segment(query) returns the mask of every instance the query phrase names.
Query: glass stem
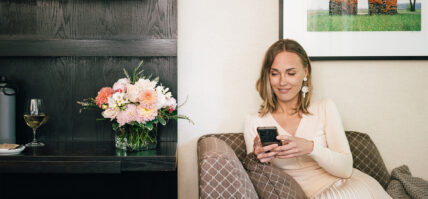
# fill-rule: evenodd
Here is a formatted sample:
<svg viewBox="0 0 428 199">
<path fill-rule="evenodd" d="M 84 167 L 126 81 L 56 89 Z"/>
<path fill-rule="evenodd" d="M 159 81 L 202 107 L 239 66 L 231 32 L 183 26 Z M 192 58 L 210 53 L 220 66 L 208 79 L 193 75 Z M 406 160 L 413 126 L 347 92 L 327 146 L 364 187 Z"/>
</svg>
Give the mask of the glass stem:
<svg viewBox="0 0 428 199">
<path fill-rule="evenodd" d="M 32 143 L 37 143 L 36 136 L 36 128 L 33 128 L 33 139 Z"/>
</svg>

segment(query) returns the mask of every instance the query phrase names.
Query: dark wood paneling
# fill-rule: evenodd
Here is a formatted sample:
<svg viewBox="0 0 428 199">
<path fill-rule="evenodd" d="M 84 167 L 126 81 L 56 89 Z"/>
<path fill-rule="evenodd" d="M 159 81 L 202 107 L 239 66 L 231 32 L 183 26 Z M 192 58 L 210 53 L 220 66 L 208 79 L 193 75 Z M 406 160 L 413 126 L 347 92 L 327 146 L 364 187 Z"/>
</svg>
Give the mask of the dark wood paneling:
<svg viewBox="0 0 428 199">
<path fill-rule="evenodd" d="M 0 1 L 0 39 L 4 39 L 25 37 L 25 35 L 31 36 L 32 33 L 34 35 L 37 29 L 36 18 L 37 20 L 37 12 L 35 8 L 36 2 L 32 0 L 26 0 L 18 1 L 6 0 L 4 1 Z"/>
<path fill-rule="evenodd" d="M 0 56 L 177 56 L 177 43 L 175 39 L 157 39 L 155 40 L 143 40 L 139 41 L 131 40 L 123 40 L 119 41 L 115 40 L 0 40 Z"/>
<path fill-rule="evenodd" d="M 26 126 L 22 117 L 25 100 L 31 97 L 40 97 L 44 99 L 50 116 L 50 120 L 38 130 L 40 139 L 54 141 L 99 140 L 112 140 L 114 135 L 110 121 L 96 121 L 96 118 L 102 117 L 99 111 L 86 111 L 81 114 L 77 111 L 81 108 L 76 102 L 85 98 L 92 97 L 96 97 L 98 91 L 103 87 L 111 86 L 120 78 L 124 78 L 123 68 L 130 72 L 137 66 L 140 60 L 144 60 L 143 67 L 147 76 L 151 74 L 155 77 L 158 76 L 163 85 L 169 87 L 174 96 L 177 97 L 177 61 L 175 57 L 2 57 L 0 60 L 0 75 L 5 75 L 10 79 L 14 81 L 20 89 L 17 96 L 17 139 L 19 143 L 24 143 L 30 141 L 32 132 L 30 128 Z M 165 141 L 176 141 L 176 137 L 177 123 L 173 121 L 160 129 L 160 140 Z"/>
<path fill-rule="evenodd" d="M 31 129 L 25 125 L 22 117 L 24 102 L 28 97 L 39 97 L 44 98 L 51 117 L 47 124 L 40 127 L 38 135 L 40 140 L 53 141 L 73 141 L 112 140 L 114 136 L 110 122 L 94 120 L 101 117 L 100 112 L 93 111 L 79 114 L 76 101 L 89 97 L 95 97 L 100 87 L 111 86 L 119 78 L 124 77 L 122 68 L 132 70 L 142 58 L 145 62 L 144 67 L 146 74 L 160 75 L 160 81 L 171 89 L 175 97 L 177 96 L 177 66 L 176 49 L 177 27 L 177 0 L 126 0 L 120 1 L 92 0 L 9 0 L 0 2 L 0 75 L 5 75 L 16 83 L 20 90 L 17 97 L 17 143 L 24 143 L 31 140 Z M 177 123 L 173 120 L 166 126 L 159 129 L 159 141 L 177 141 Z"/>
<path fill-rule="evenodd" d="M 120 0 L 122 1 L 97 0 L 5 0 L 0 1 L 0 40 L 24 40 L 31 39 L 40 40 L 59 39 L 106 40 L 110 39 L 115 40 L 136 40 L 159 39 L 177 39 L 177 17 L 176 0 Z"/>
</svg>

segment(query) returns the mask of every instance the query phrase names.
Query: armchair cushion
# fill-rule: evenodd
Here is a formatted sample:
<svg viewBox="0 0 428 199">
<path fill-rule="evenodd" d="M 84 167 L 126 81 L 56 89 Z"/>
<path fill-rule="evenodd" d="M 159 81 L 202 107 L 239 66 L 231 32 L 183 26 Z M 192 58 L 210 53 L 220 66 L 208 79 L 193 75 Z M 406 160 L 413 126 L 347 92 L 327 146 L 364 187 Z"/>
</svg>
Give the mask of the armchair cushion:
<svg viewBox="0 0 428 199">
<path fill-rule="evenodd" d="M 259 161 L 254 153 L 251 153 L 246 156 L 243 163 L 254 186 L 258 194 L 261 199 L 305 199 L 307 198 L 304 192 L 298 183 L 290 176 L 283 172 L 279 169 L 268 164 L 259 162 Z"/>
<path fill-rule="evenodd" d="M 257 194 L 242 164 L 228 144 L 227 144 L 222 140 L 215 137 L 206 137 L 199 140 L 198 146 L 199 160 L 199 180 L 200 198 L 215 198 L 220 199 L 225 198 L 240 198 L 245 199 L 249 198 L 252 199 L 258 198 Z"/>
<path fill-rule="evenodd" d="M 353 167 L 373 177 L 386 189 L 390 181 L 390 175 L 380 154 L 376 146 L 371 139 L 368 134 L 352 131 L 346 131 L 346 135 L 349 143 L 353 158 Z"/>
</svg>

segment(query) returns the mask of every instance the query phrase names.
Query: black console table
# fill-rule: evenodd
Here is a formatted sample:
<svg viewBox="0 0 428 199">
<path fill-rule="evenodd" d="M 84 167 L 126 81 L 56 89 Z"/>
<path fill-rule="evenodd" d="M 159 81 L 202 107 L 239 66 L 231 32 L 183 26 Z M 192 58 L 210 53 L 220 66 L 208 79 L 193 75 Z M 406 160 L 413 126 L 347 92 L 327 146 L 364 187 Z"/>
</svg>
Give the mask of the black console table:
<svg viewBox="0 0 428 199">
<path fill-rule="evenodd" d="M 38 196 L 52 198 L 65 198 L 83 196 L 101 198 L 123 197 L 128 196 L 134 198 L 177 198 L 177 173 L 176 142 L 159 142 L 156 150 L 145 151 L 133 153 L 127 153 L 121 150 L 116 150 L 113 142 L 47 142 L 45 147 L 35 148 L 26 148 L 20 155 L 0 155 L 0 192 L 6 195 L 20 197 Z"/>
</svg>

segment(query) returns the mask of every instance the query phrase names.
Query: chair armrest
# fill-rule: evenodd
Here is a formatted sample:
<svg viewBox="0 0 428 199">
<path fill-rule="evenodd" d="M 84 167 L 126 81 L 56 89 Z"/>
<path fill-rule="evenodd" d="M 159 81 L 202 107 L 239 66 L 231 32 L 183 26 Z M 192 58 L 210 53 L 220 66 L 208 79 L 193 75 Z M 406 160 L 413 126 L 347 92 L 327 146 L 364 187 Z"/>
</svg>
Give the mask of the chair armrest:
<svg viewBox="0 0 428 199">
<path fill-rule="evenodd" d="M 244 137 L 242 132 L 238 133 L 228 133 L 210 134 L 204 135 L 199 138 L 202 139 L 203 139 L 207 137 L 215 137 L 219 139 L 224 141 L 227 145 L 229 145 L 236 155 L 241 162 L 244 160 L 247 154 L 246 151 L 246 147 Z"/>
<path fill-rule="evenodd" d="M 245 170 L 233 150 L 224 141 L 214 137 L 205 137 L 198 140 L 198 158 L 199 180 L 199 188 L 200 198 L 258 198 L 257 194 Z"/>
</svg>

